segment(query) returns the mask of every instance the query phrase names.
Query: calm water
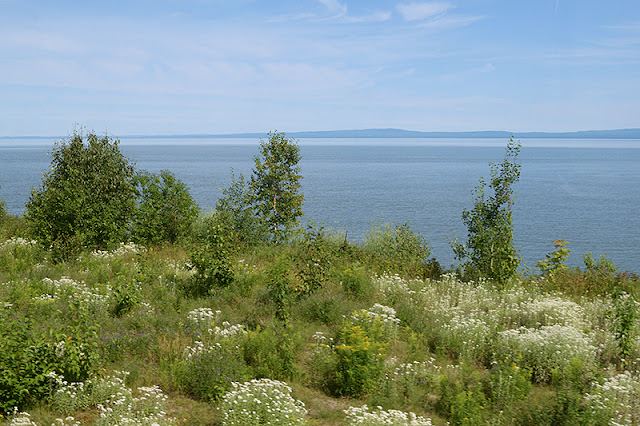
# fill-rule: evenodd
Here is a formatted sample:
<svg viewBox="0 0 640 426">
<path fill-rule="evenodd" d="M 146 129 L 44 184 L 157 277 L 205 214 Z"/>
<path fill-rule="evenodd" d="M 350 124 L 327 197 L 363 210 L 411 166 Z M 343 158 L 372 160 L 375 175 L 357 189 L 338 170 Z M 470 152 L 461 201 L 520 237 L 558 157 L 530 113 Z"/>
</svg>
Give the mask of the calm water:
<svg viewBox="0 0 640 426">
<path fill-rule="evenodd" d="M 465 230 L 461 221 L 461 211 L 472 207 L 472 191 L 481 176 L 489 177 L 488 161 L 499 162 L 503 159 L 506 140 L 490 139 L 302 139 L 302 190 L 305 196 L 304 212 L 308 219 L 347 232 L 350 240 L 360 241 L 373 222 L 405 222 L 428 239 L 438 260 L 447 266 L 455 262 L 448 241 L 455 234 L 464 240 Z M 592 252 L 596 256 L 604 253 L 623 269 L 640 273 L 640 141 L 550 140 L 523 140 L 521 178 L 515 187 L 514 228 L 516 245 L 528 266 L 532 266 L 553 248 L 552 239 L 567 239 L 572 252 L 568 264 L 582 266 L 581 254 Z M 170 170 L 191 188 L 191 193 L 203 209 L 214 207 L 221 189 L 230 183 L 230 171 L 249 174 L 253 165 L 252 157 L 258 153 L 258 140 L 233 139 L 137 140 L 122 140 L 121 150 L 141 169 L 157 172 L 163 169 Z M 11 213 L 22 214 L 31 188 L 40 186 L 42 172 L 48 168 L 50 159 L 47 154 L 53 140 L 0 141 L 0 196 Z"/>
</svg>

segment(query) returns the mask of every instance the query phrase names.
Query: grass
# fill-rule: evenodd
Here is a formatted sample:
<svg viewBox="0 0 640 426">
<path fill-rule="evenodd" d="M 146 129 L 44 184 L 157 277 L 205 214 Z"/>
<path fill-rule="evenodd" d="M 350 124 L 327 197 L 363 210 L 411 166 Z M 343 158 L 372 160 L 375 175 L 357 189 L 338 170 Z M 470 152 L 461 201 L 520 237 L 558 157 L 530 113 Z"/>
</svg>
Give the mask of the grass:
<svg viewBox="0 0 640 426">
<path fill-rule="evenodd" d="M 90 383 L 113 376 L 115 371 L 129 371 L 121 389 L 140 399 L 154 385 L 168 398 L 146 412 L 127 412 L 132 424 L 144 424 L 145 415 L 158 415 L 166 425 L 222 425 L 221 401 L 236 381 L 267 378 L 284 382 L 291 387 L 291 397 L 305 404 L 307 425 L 345 425 L 348 407 L 382 407 L 379 416 L 394 410 L 396 420 L 411 413 L 431 420 L 432 424 L 606 424 L 613 420 L 627 424 L 640 424 L 640 406 L 628 403 L 629 395 L 640 395 L 640 339 L 638 335 L 638 276 L 612 271 L 567 269 L 551 277 L 523 276 L 498 286 L 489 281 L 463 282 L 452 271 L 439 276 L 440 268 L 416 256 L 392 257 L 377 245 L 373 250 L 329 238 L 313 248 L 313 256 L 323 256 L 320 269 L 308 268 L 309 245 L 293 242 L 285 245 L 239 246 L 232 251 L 233 281 L 229 287 L 215 288 L 202 297 L 189 292 L 193 279 L 187 248 L 179 244 L 146 248 L 126 245 L 111 253 L 84 253 L 77 259 L 61 263 L 50 262 L 48 252 L 27 240 L 9 239 L 23 234 L 19 223 L 13 223 L 0 244 L 0 331 L 3 362 L 13 362 L 12 354 L 41 354 L 42 369 L 4 380 L 5 386 L 29 388 L 32 396 L 20 399 L 18 410 L 29 412 L 31 421 L 44 426 L 67 416 L 53 395 L 62 386 L 38 375 L 52 371 Z M 111 396 L 92 394 L 91 403 L 72 405 L 70 413 L 81 425 L 99 423 L 102 410 L 119 408 Z M 277 300 L 269 283 L 273 258 L 286 258 L 291 269 L 282 278 L 285 293 Z M 276 318 L 276 299 L 286 311 L 286 321 Z M 17 417 L 5 412 L 4 422 L 17 421 Z M 610 390 L 611 382 L 625 389 L 617 393 Z M 198 351 L 190 358 L 185 353 L 198 346 Z M 377 424 L 374 415 L 364 424 Z M 309 291 L 308 281 L 320 285 Z M 624 291 L 629 297 L 614 296 Z"/>
</svg>

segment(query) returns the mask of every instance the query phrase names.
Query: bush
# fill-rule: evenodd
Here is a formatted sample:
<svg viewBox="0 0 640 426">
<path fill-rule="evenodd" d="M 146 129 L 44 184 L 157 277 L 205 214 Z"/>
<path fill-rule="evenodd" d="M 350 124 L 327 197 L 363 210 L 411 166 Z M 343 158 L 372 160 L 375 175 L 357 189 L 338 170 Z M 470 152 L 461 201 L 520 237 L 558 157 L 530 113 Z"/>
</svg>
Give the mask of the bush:
<svg viewBox="0 0 640 426">
<path fill-rule="evenodd" d="M 234 339 L 233 341 L 222 341 L 206 347 L 202 342 L 196 342 L 196 347 L 188 347 L 185 351 L 185 359 L 175 369 L 175 380 L 179 387 L 190 395 L 200 400 L 208 402 L 218 400 L 232 388 L 232 382 L 239 381 L 244 381 L 250 378 L 250 370 L 244 361 L 239 347 Z"/>
<path fill-rule="evenodd" d="M 369 335 L 360 325 L 353 325 L 350 321 L 346 321 L 338 336 L 338 344 L 333 348 L 336 356 L 335 375 L 333 390 L 335 394 L 346 396 L 359 396 L 373 389 L 384 369 L 384 352 L 386 344 L 377 340 Z M 381 320 L 374 318 L 372 326 L 373 334 L 380 334 L 382 329 Z"/>
<path fill-rule="evenodd" d="M 253 209 L 251 202 L 251 193 L 242 174 L 237 180 L 232 170 L 231 179 L 231 183 L 229 187 L 221 190 L 223 195 L 217 202 L 215 208 L 215 212 L 210 218 L 214 223 L 218 224 L 229 233 L 229 237 L 239 243 L 252 245 L 265 240 L 267 229 L 258 219 Z"/>
<path fill-rule="evenodd" d="M 190 289 L 193 294 L 201 296 L 206 295 L 216 288 L 221 288 L 229 286 L 233 279 L 233 273 L 231 263 L 229 259 L 230 253 L 229 241 L 225 238 L 225 234 L 219 225 L 214 225 L 208 231 L 207 239 L 203 242 L 197 243 L 191 248 L 190 255 L 190 261 L 192 269 L 196 271 L 193 279 L 193 283 Z"/>
<path fill-rule="evenodd" d="M 366 234 L 363 249 L 374 257 L 374 261 L 379 264 L 380 272 L 387 272 L 417 275 L 428 275 L 429 263 L 428 258 L 431 254 L 431 249 L 424 237 L 415 233 L 407 223 L 400 226 L 394 226 L 387 224 L 375 226 Z"/>
<path fill-rule="evenodd" d="M 15 315 L 7 309 L 0 308 L 0 319 L 4 326 L 0 328 L 0 415 L 9 412 L 15 407 L 21 409 L 29 404 L 45 397 L 49 391 L 52 380 L 48 373 L 55 371 L 63 376 L 66 380 L 73 381 L 85 380 L 89 375 L 93 367 L 94 357 L 88 346 L 77 338 L 60 334 L 54 336 L 55 342 L 48 341 L 42 336 L 36 333 L 29 317 Z"/>
<path fill-rule="evenodd" d="M 291 395 L 291 389 L 286 383 L 267 379 L 261 379 L 243 383 L 233 383 L 234 390 L 226 394 L 223 399 L 220 407 L 223 417 L 223 425 L 265 425 L 269 424 L 296 425 L 306 425 L 306 410 L 303 402 L 294 399 Z"/>
<path fill-rule="evenodd" d="M 76 132 L 70 140 L 56 143 L 52 153 L 52 161 L 50 170 L 44 174 L 42 185 L 39 190 L 33 190 L 26 206 L 25 216 L 34 238 L 46 247 L 52 247 L 55 259 L 63 259 L 76 254 L 84 247 L 91 249 L 106 249 L 124 240 L 135 206 L 135 188 L 132 182 L 134 168 L 120 152 L 117 140 L 112 140 L 108 135 L 100 138 L 92 132 L 86 135 Z"/>
<path fill-rule="evenodd" d="M 249 331 L 245 337 L 243 345 L 243 354 L 245 362 L 254 369 L 254 377 L 263 378 L 287 379 L 292 378 L 295 372 L 294 366 L 295 356 L 294 340 L 292 335 L 293 327 L 287 326 L 279 329 L 262 329 L 258 328 L 256 331 Z"/>
<path fill-rule="evenodd" d="M 135 212 L 132 230 L 134 240 L 139 243 L 151 245 L 165 242 L 174 243 L 178 240 L 188 235 L 194 222 L 198 215 L 199 209 L 185 184 L 167 170 L 162 170 L 159 175 L 146 172 L 138 173 L 133 180 L 137 190 L 138 206 Z"/>
</svg>

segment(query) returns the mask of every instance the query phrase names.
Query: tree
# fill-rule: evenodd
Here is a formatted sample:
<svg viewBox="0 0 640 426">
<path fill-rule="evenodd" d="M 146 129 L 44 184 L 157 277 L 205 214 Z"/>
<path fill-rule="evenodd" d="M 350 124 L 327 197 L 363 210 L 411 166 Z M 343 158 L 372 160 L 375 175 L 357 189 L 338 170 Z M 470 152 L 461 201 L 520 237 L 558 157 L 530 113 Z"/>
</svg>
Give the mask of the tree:
<svg viewBox="0 0 640 426">
<path fill-rule="evenodd" d="M 471 211 L 463 210 L 462 219 L 468 230 L 468 240 L 466 244 L 460 244 L 456 241 L 453 242 L 454 253 L 459 260 L 467 260 L 463 265 L 464 269 L 475 271 L 486 277 L 502 282 L 515 275 L 520 262 L 518 254 L 513 245 L 512 213 L 511 209 L 513 201 L 512 185 L 519 179 L 521 165 L 517 161 L 521 146 L 511 138 L 506 148 L 506 153 L 503 162 L 499 164 L 489 163 L 491 168 L 491 179 L 488 185 L 481 177 L 480 183 L 473 192 L 475 199 L 474 207 Z M 494 193 L 488 196 L 484 190 L 487 186 Z"/>
<path fill-rule="evenodd" d="M 128 226 L 135 208 L 135 188 L 132 182 L 134 167 L 120 151 L 118 139 L 114 140 L 108 136 L 99 137 L 94 133 L 86 134 L 75 132 L 71 138 L 56 143 L 52 152 L 52 160 L 50 170 L 44 173 L 42 185 L 38 190 L 33 189 L 26 207 L 26 219 L 34 238 L 47 247 L 52 247 L 55 258 L 62 259 L 78 252 L 84 247 L 91 249 L 106 249 L 122 241 L 127 235 Z"/>
<path fill-rule="evenodd" d="M 284 133 L 271 132 L 267 142 L 261 140 L 260 147 L 261 157 L 254 157 L 255 168 L 251 177 L 250 186 L 252 190 L 251 199 L 257 214 L 273 234 L 274 241 L 278 242 L 292 226 L 299 224 L 298 218 L 303 215 L 302 206 L 304 198 L 302 194 L 298 194 L 301 177 L 298 163 L 301 158 L 300 151 L 297 141 L 285 137 Z"/>
<path fill-rule="evenodd" d="M 135 212 L 132 230 L 134 240 L 144 244 L 158 244 L 164 242 L 174 243 L 179 239 L 187 235 L 192 225 L 199 213 L 199 209 L 192 197 L 187 186 L 168 170 L 162 170 L 159 175 L 144 171 L 137 174 L 134 179 L 138 201 L 138 206 Z"/>
<path fill-rule="evenodd" d="M 213 221 L 219 224 L 229 233 L 229 238 L 238 243 L 249 244 L 254 244 L 259 241 L 263 240 L 266 235 L 266 230 L 264 225 L 255 214 L 252 204 L 252 192 L 246 181 L 245 176 L 241 174 L 237 179 L 232 168 L 231 173 L 231 185 L 227 188 L 221 189 L 222 193 L 222 197 L 217 200 Z"/>
<path fill-rule="evenodd" d="M 4 221 L 7 216 L 7 212 L 6 210 L 5 203 L 0 197 L 0 226 L 2 225 Z"/>
</svg>

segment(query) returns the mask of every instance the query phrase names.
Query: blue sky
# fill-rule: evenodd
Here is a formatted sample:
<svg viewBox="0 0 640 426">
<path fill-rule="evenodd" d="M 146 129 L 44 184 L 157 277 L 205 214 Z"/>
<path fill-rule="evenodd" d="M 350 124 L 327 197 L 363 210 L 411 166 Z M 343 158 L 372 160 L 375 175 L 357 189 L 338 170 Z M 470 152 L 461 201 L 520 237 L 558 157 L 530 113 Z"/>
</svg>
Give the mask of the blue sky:
<svg viewBox="0 0 640 426">
<path fill-rule="evenodd" d="M 383 128 L 391 127 L 425 131 L 503 130 L 518 131 L 565 131 L 640 127 L 640 0 L 454 0 L 450 1 L 358 0 L 161 0 L 60 1 L 0 0 L 0 135 L 66 135 L 78 124 L 115 135 L 254 132 Z"/>
</svg>

